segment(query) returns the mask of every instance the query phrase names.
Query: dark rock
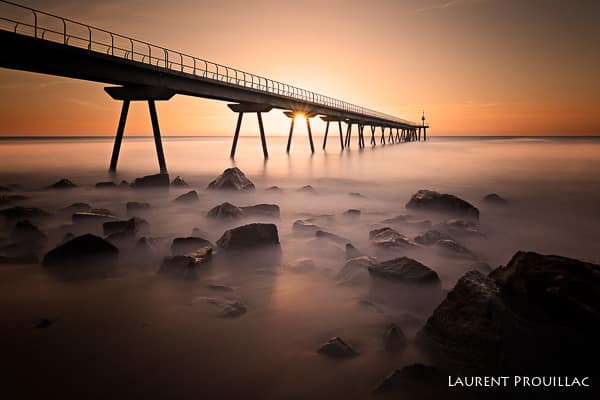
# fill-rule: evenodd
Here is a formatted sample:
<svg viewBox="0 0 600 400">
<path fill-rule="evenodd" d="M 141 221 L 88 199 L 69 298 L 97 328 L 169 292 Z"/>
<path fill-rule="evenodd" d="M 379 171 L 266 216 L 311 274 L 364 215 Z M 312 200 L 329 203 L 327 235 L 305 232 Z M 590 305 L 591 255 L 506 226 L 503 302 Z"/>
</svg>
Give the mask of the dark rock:
<svg viewBox="0 0 600 400">
<path fill-rule="evenodd" d="M 443 232 L 436 230 L 430 230 L 414 238 L 414 241 L 419 244 L 427 246 L 430 246 L 436 243 L 440 240 L 452 240 L 451 236 Z"/>
<path fill-rule="evenodd" d="M 215 291 L 225 292 L 229 292 L 234 291 L 234 288 L 231 287 L 226 285 L 218 284 L 209 284 L 208 283 L 207 288 Z"/>
<path fill-rule="evenodd" d="M 116 263 L 119 252 L 117 248 L 100 237 L 89 234 L 85 234 L 56 247 L 45 255 L 42 262 L 43 266 L 70 266 L 83 268 L 87 265 L 110 264 Z"/>
<path fill-rule="evenodd" d="M 210 298 L 206 300 L 211 304 L 216 306 L 220 308 L 220 310 L 217 315 L 224 318 L 233 318 L 241 316 L 247 312 L 247 308 L 241 301 L 237 300 L 221 300 Z"/>
<path fill-rule="evenodd" d="M 188 187 L 189 185 L 179 176 L 178 176 L 171 182 L 171 186 L 180 187 Z"/>
<path fill-rule="evenodd" d="M 292 230 L 297 233 L 308 234 L 314 234 L 320 229 L 318 226 L 307 220 L 296 220 L 293 224 Z"/>
<path fill-rule="evenodd" d="M 425 229 L 430 228 L 432 224 L 431 221 L 423 219 L 418 219 L 412 216 L 408 215 L 400 215 L 395 217 L 383 220 L 382 223 L 387 224 L 398 224 L 411 226 L 416 228 Z"/>
<path fill-rule="evenodd" d="M 116 219 L 116 217 L 106 213 L 88 212 L 77 212 L 72 214 L 72 223 L 85 223 L 100 222 L 112 220 Z M 107 210 L 102 210 L 105 211 Z"/>
<path fill-rule="evenodd" d="M 13 228 L 10 234 L 10 239 L 14 241 L 18 241 L 29 240 L 36 242 L 44 243 L 47 242 L 47 236 L 37 228 L 37 227 L 27 220 L 23 220 L 18 222 Z"/>
<path fill-rule="evenodd" d="M 336 283 L 339 285 L 363 285 L 369 283 L 370 279 L 368 268 L 378 264 L 375 258 L 364 256 L 354 258 L 349 259 L 335 277 Z"/>
<path fill-rule="evenodd" d="M 187 254 L 206 247 L 214 247 L 212 243 L 205 239 L 200 237 L 181 237 L 174 239 L 171 245 L 171 254 L 176 255 L 182 255 Z"/>
<path fill-rule="evenodd" d="M 440 284 L 440 280 L 438 274 L 430 268 L 413 259 L 406 257 L 400 257 L 391 260 L 385 261 L 369 267 L 368 268 L 369 273 L 374 277 L 386 280 L 406 283 L 427 284 Z"/>
<path fill-rule="evenodd" d="M 383 340 L 385 349 L 390 352 L 400 352 L 404 350 L 407 346 L 407 340 L 406 336 L 400 327 L 393 323 L 387 327 L 384 333 Z"/>
<path fill-rule="evenodd" d="M 337 243 L 345 245 L 349 243 L 351 241 L 348 239 L 340 236 L 326 231 L 321 230 L 317 230 L 315 233 L 316 238 L 326 239 L 334 242 Z"/>
<path fill-rule="evenodd" d="M 78 212 L 84 212 L 91 211 L 92 207 L 90 204 L 86 203 L 78 202 L 79 203 L 74 203 L 60 210 L 62 211 L 71 212 L 69 213 Z"/>
<path fill-rule="evenodd" d="M 369 232 L 369 238 L 373 244 L 379 247 L 390 248 L 400 247 L 401 248 L 414 247 L 415 245 L 405 236 L 399 233 L 393 229 L 388 227 L 383 227 L 385 228 L 376 229 Z"/>
<path fill-rule="evenodd" d="M 360 217 L 361 213 L 361 211 L 357 209 L 348 209 L 342 213 L 343 216 L 352 218 L 356 218 Z"/>
<path fill-rule="evenodd" d="M 363 256 L 364 254 L 361 252 L 354 246 L 350 243 L 346 243 L 345 247 L 345 251 L 346 259 L 348 260 L 354 258 Z"/>
<path fill-rule="evenodd" d="M 203 237 L 207 235 L 198 228 L 196 227 L 192 229 L 191 237 Z"/>
<path fill-rule="evenodd" d="M 116 233 L 126 233 L 134 236 L 138 234 L 148 234 L 150 226 L 148 222 L 140 217 L 135 217 L 128 220 L 110 221 L 103 223 L 103 229 L 104 235 L 110 235 Z"/>
<path fill-rule="evenodd" d="M 170 184 L 169 178 L 169 174 L 164 174 L 160 173 L 162 174 L 157 174 L 145 176 L 140 178 L 136 178 L 132 184 L 132 187 L 139 189 L 148 188 L 168 188 Z"/>
<path fill-rule="evenodd" d="M 282 193 L 282 189 L 277 186 L 271 186 L 267 188 L 266 191 L 273 193 Z"/>
<path fill-rule="evenodd" d="M 116 188 L 117 186 L 114 182 L 110 181 L 106 181 L 108 182 L 99 182 L 95 184 L 95 187 L 98 188 Z"/>
<path fill-rule="evenodd" d="M 452 215 L 461 218 L 471 219 L 475 221 L 479 221 L 479 210 L 468 202 L 453 195 L 449 194 L 443 194 L 429 190 L 420 190 L 415 194 L 414 194 L 406 205 L 406 209 L 411 209 L 423 211 L 430 211 Z"/>
<path fill-rule="evenodd" d="M 206 263 L 210 260 L 212 253 L 212 248 L 206 246 L 204 253 L 194 253 L 194 255 L 179 255 L 164 258 L 157 273 L 186 278 L 194 277 L 197 275 L 198 269 L 201 265 Z"/>
<path fill-rule="evenodd" d="M 475 254 L 465 247 L 452 239 L 443 239 L 436 242 L 435 246 L 439 254 L 444 256 L 456 258 L 460 258 L 472 260 L 476 260 L 478 258 Z"/>
<path fill-rule="evenodd" d="M 506 206 L 508 205 L 508 201 L 497 194 L 495 193 L 491 193 L 483 197 L 483 202 L 493 205 Z"/>
<path fill-rule="evenodd" d="M 135 244 L 134 248 L 135 252 L 137 258 L 145 259 L 152 258 L 156 257 L 158 254 L 158 250 L 154 240 L 145 236 L 139 238 Z"/>
<path fill-rule="evenodd" d="M 217 245 L 222 248 L 231 249 L 241 249 L 262 246 L 266 246 L 279 245 L 279 240 L 277 226 L 274 224 L 254 223 L 234 228 L 226 231 L 217 242 Z"/>
<path fill-rule="evenodd" d="M 69 189 L 77 187 L 73 182 L 68 179 L 64 178 L 45 188 L 50 189 Z"/>
<path fill-rule="evenodd" d="M 354 357 L 360 354 L 347 344 L 339 337 L 334 337 L 329 340 L 325 343 L 320 346 L 318 350 L 319 353 L 333 358 L 349 358 Z"/>
<path fill-rule="evenodd" d="M 375 394 L 394 393 L 394 392 L 403 393 L 409 392 L 407 389 L 414 387 L 416 385 L 425 385 L 431 388 L 443 384 L 443 376 L 439 370 L 435 367 L 416 363 L 393 371 L 379 384 L 375 390 Z M 429 398 L 439 398 L 439 396 L 426 397 Z"/>
<path fill-rule="evenodd" d="M 216 179 L 209 183 L 208 189 L 219 190 L 232 190 L 243 191 L 254 190 L 255 188 L 254 184 L 250 181 L 240 169 L 236 167 L 226 169 L 221 175 L 219 175 Z"/>
<path fill-rule="evenodd" d="M 221 204 L 214 207 L 208 211 L 207 216 L 211 218 L 231 219 L 240 218 L 242 215 L 242 211 L 239 207 L 227 202 Z"/>
<path fill-rule="evenodd" d="M 125 180 L 123 180 L 119 183 L 118 187 L 122 189 L 129 188 L 130 188 L 130 184 Z"/>
<path fill-rule="evenodd" d="M 50 327 L 55 321 L 53 320 L 46 319 L 42 319 L 34 325 L 34 328 L 38 329 L 42 329 Z"/>
<path fill-rule="evenodd" d="M 34 219 L 38 218 L 47 217 L 51 215 L 49 213 L 41 209 L 33 207 L 27 207 L 18 206 L 1 210 L 0 211 L 0 215 L 4 217 L 6 220 L 25 219 Z"/>
<path fill-rule="evenodd" d="M 491 266 L 487 263 L 483 262 L 476 262 L 472 264 L 471 264 L 469 268 L 469 269 L 476 270 L 480 272 L 485 275 L 489 274 L 492 270 Z"/>
<path fill-rule="evenodd" d="M 317 191 L 310 185 L 306 185 L 301 187 L 297 190 L 297 191 L 301 193 L 313 195 L 317 195 Z"/>
<path fill-rule="evenodd" d="M 312 259 L 303 257 L 304 258 L 299 258 L 289 263 L 287 266 L 291 271 L 298 273 L 305 273 L 312 272 L 316 270 L 316 264 Z"/>
<path fill-rule="evenodd" d="M 358 192 L 351 192 L 350 191 L 349 196 L 362 198 L 366 198 L 367 197 Z"/>
<path fill-rule="evenodd" d="M 461 219 L 452 219 L 444 222 L 436 227 L 437 230 L 443 231 L 448 233 L 449 235 L 459 237 L 483 237 L 485 236 L 481 231 L 476 223 L 468 221 Z"/>
<path fill-rule="evenodd" d="M 149 210 L 152 206 L 148 203 L 144 202 L 135 202 L 131 201 L 133 202 L 127 202 L 126 205 L 126 209 L 128 212 Z"/>
<path fill-rule="evenodd" d="M 181 195 L 174 199 L 174 202 L 183 203 L 189 203 L 198 202 L 199 198 L 197 192 L 193 190 Z"/>
<path fill-rule="evenodd" d="M 274 218 L 280 218 L 280 209 L 278 205 L 274 204 L 256 204 L 256 205 L 241 207 L 241 209 L 244 215 L 253 216 L 267 217 Z"/>
</svg>

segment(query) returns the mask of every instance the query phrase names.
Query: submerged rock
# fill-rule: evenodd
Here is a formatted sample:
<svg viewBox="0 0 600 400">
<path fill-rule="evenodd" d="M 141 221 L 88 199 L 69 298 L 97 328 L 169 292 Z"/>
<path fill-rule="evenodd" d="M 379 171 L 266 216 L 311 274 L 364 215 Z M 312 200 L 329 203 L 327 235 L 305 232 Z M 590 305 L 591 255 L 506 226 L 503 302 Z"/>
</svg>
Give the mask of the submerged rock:
<svg viewBox="0 0 600 400">
<path fill-rule="evenodd" d="M 256 204 L 256 205 L 241 207 L 241 209 L 244 215 L 253 216 L 267 217 L 274 218 L 280 218 L 280 209 L 278 205 L 274 204 Z"/>
<path fill-rule="evenodd" d="M 323 355 L 334 358 L 351 358 L 359 355 L 360 354 L 347 344 L 339 337 L 334 337 L 329 340 L 323 344 L 319 347 L 318 352 Z"/>
<path fill-rule="evenodd" d="M 271 186 L 267 188 L 266 191 L 272 193 L 282 193 L 283 191 L 282 189 L 277 186 Z"/>
<path fill-rule="evenodd" d="M 145 202 L 138 202 L 132 201 L 126 203 L 126 210 L 129 212 L 140 211 L 144 211 L 148 210 L 152 207 L 149 203 Z"/>
<path fill-rule="evenodd" d="M 247 307 L 239 300 L 221 300 L 212 298 L 208 298 L 207 301 L 211 304 L 220 308 L 218 316 L 225 318 L 233 318 L 241 316 L 247 312 Z"/>
<path fill-rule="evenodd" d="M 110 235 L 116 233 L 125 233 L 134 236 L 138 234 L 145 234 L 149 233 L 150 228 L 150 224 L 145 220 L 139 217 L 135 217 L 128 220 L 111 221 L 103 223 L 103 231 L 105 235 Z"/>
<path fill-rule="evenodd" d="M 85 268 L 86 265 L 95 265 L 104 264 L 111 265 L 117 262 L 119 252 L 117 248 L 103 239 L 97 236 L 89 234 L 85 234 L 60 245 L 46 253 L 41 264 L 45 266 L 65 266 Z"/>
<path fill-rule="evenodd" d="M 341 214 L 345 217 L 352 218 L 357 218 L 361 216 L 361 211 L 358 209 L 349 209 L 345 211 Z"/>
<path fill-rule="evenodd" d="M 460 258 L 472 260 L 476 260 L 478 258 L 475 254 L 465 247 L 452 239 L 443 239 L 436 242 L 435 246 L 439 254 L 444 256 L 456 258 Z"/>
<path fill-rule="evenodd" d="M 98 188 L 116 188 L 117 186 L 114 182 L 110 181 L 105 181 L 107 182 L 99 182 L 95 184 L 95 187 Z"/>
<path fill-rule="evenodd" d="M 484 237 L 484 235 L 479 228 L 478 224 L 474 223 L 474 222 L 461 219 L 451 219 L 446 221 L 441 224 L 437 225 L 437 230 L 443 231 L 448 233 L 449 235 L 459 237 Z"/>
<path fill-rule="evenodd" d="M 0 216 L 4 217 L 6 220 L 27 219 L 33 219 L 50 216 L 49 213 L 39 208 L 34 207 L 30 207 L 14 206 L 16 207 L 7 208 L 0 211 Z"/>
<path fill-rule="evenodd" d="M 407 346 L 407 340 L 406 336 L 400 327 L 393 323 L 386 328 L 383 337 L 384 347 L 387 351 L 392 352 L 400 352 L 404 350 Z"/>
<path fill-rule="evenodd" d="M 136 178 L 132 184 L 132 188 L 133 187 L 137 189 L 150 188 L 168 188 L 170 184 L 169 175 L 165 173 L 158 174 L 150 175 Z"/>
<path fill-rule="evenodd" d="M 444 194 L 429 190 L 420 190 L 415 194 L 414 194 L 406 205 L 406 209 L 411 209 L 423 211 L 429 211 L 447 214 L 462 218 L 467 218 L 475 221 L 479 221 L 479 210 L 471 204 L 462 199 L 450 194 Z"/>
<path fill-rule="evenodd" d="M 311 235 L 316 233 L 316 232 L 321 229 L 316 225 L 308 220 L 296 220 L 293 224 L 292 228 L 294 232 L 304 234 L 309 234 Z"/>
<path fill-rule="evenodd" d="M 245 225 L 228 230 L 218 239 L 217 244 L 219 247 L 227 249 L 244 249 L 265 246 L 279 246 L 279 238 L 276 224 L 253 223 L 251 224 Z"/>
<path fill-rule="evenodd" d="M 363 285 L 369 283 L 370 279 L 368 268 L 377 264 L 377 260 L 373 257 L 362 256 L 350 259 L 349 259 L 335 277 L 336 283 L 339 285 Z"/>
<path fill-rule="evenodd" d="M 483 197 L 483 202 L 493 205 L 506 206 L 508 205 L 508 201 L 497 194 L 495 193 L 491 193 Z"/>
<path fill-rule="evenodd" d="M 313 195 L 317 195 L 317 191 L 310 185 L 306 185 L 301 187 L 297 190 L 297 191 L 301 193 Z"/>
<path fill-rule="evenodd" d="M 452 240 L 452 237 L 445 233 L 437 230 L 430 230 L 414 238 L 415 242 L 422 245 L 429 246 L 436 244 L 439 240 Z"/>
<path fill-rule="evenodd" d="M 200 237 L 181 237 L 179 238 L 175 238 L 172 243 L 170 248 L 171 254 L 176 255 L 182 255 L 187 254 L 206 247 L 214 247 L 212 243 L 205 239 Z"/>
<path fill-rule="evenodd" d="M 234 219 L 242 217 L 242 209 L 228 202 L 225 202 L 221 204 L 214 207 L 208 211 L 207 216 L 211 218 L 230 219 Z"/>
<path fill-rule="evenodd" d="M 214 180 L 209 183 L 208 189 L 217 190 L 231 190 L 244 191 L 255 190 L 255 186 L 245 175 L 239 168 L 235 167 L 227 169 L 220 175 Z"/>
<path fill-rule="evenodd" d="M 406 236 L 399 233 L 393 229 L 389 227 L 383 227 L 385 228 L 376 229 L 369 232 L 369 238 L 373 244 L 380 247 L 389 248 L 400 247 L 404 248 L 409 247 L 413 247 L 415 246 Z"/>
<path fill-rule="evenodd" d="M 197 192 L 193 190 L 181 195 L 174 199 L 174 202 L 181 203 L 189 203 L 198 202 L 199 198 Z"/>
<path fill-rule="evenodd" d="M 349 239 L 348 239 L 333 233 L 321 230 L 317 230 L 315 233 L 316 238 L 326 239 L 336 243 L 345 245 L 351 242 L 350 241 Z"/>
<path fill-rule="evenodd" d="M 430 268 L 413 259 L 406 257 L 401 257 L 385 261 L 369 267 L 368 270 L 371 276 L 385 280 L 405 283 L 426 284 L 440 284 L 440 280 L 438 274 Z"/>
<path fill-rule="evenodd" d="M 168 256 L 163 259 L 157 273 L 185 278 L 195 277 L 198 271 L 198 269 L 201 265 L 206 263 L 210 260 L 212 253 L 212 248 L 207 247 L 202 254 L 196 253 L 196 255 L 184 255 Z"/>
<path fill-rule="evenodd" d="M 34 225 L 28 220 L 18 221 L 11 231 L 10 235 L 10 239 L 14 241 L 18 241 L 29 240 L 36 242 L 45 243 L 48 239 L 44 233 L 40 231 L 38 227 Z"/>
<path fill-rule="evenodd" d="M 350 243 L 346 243 L 345 247 L 345 251 L 346 259 L 348 260 L 354 258 L 363 256 L 364 254 L 353 245 Z"/>
<path fill-rule="evenodd" d="M 175 176 L 177 177 L 171 182 L 171 186 L 178 187 L 186 187 L 190 186 L 179 176 Z"/>
<path fill-rule="evenodd" d="M 72 213 L 75 212 L 86 212 L 92 210 L 92 206 L 90 204 L 81 202 L 76 202 L 78 203 L 73 203 L 70 205 L 61 209 L 61 211 L 64 211 Z"/>
<path fill-rule="evenodd" d="M 299 258 L 289 263 L 287 266 L 292 272 L 303 273 L 312 272 L 316 270 L 316 265 L 313 260 L 309 258 L 303 257 L 304 258 Z"/>
<path fill-rule="evenodd" d="M 51 185 L 47 186 L 46 189 L 69 189 L 77 187 L 73 182 L 68 179 L 64 178 L 56 182 Z"/>
<path fill-rule="evenodd" d="M 100 222 L 112 220 L 116 219 L 116 217 L 108 213 L 100 212 L 93 212 L 77 212 L 72 214 L 72 223 L 83 223 Z M 106 209 L 101 211 L 107 211 Z"/>
</svg>

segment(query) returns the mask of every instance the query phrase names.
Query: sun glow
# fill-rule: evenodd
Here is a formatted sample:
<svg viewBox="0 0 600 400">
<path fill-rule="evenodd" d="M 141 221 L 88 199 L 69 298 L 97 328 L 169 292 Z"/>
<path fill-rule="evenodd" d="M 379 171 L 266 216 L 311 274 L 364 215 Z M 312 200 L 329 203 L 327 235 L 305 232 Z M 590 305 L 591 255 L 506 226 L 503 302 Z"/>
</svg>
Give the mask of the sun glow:
<svg viewBox="0 0 600 400">
<path fill-rule="evenodd" d="M 306 118 L 306 115 L 305 114 L 301 112 L 298 112 L 294 114 L 294 118 L 296 119 L 301 118 Z"/>
</svg>

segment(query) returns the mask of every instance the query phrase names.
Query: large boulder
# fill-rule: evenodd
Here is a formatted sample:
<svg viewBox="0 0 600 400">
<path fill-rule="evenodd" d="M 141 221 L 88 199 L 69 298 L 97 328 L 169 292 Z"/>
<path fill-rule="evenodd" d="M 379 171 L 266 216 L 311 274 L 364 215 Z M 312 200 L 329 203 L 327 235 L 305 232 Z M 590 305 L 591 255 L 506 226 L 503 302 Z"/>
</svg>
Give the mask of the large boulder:
<svg viewBox="0 0 600 400">
<path fill-rule="evenodd" d="M 174 198 L 174 202 L 181 203 L 191 203 L 198 202 L 199 198 L 197 192 L 193 190 Z"/>
<path fill-rule="evenodd" d="M 464 200 L 450 194 L 444 194 L 429 190 L 420 190 L 415 194 L 414 194 L 406 205 L 406 208 L 421 211 L 431 211 L 450 215 L 461 218 L 471 219 L 477 221 L 479 220 L 479 210 L 471 204 Z"/>
<path fill-rule="evenodd" d="M 191 277 L 195 277 L 200 266 L 209 262 L 212 257 L 212 247 L 205 247 L 201 249 L 185 255 L 178 255 L 165 257 L 161 263 L 158 273 L 168 275 L 187 278 Z"/>
<path fill-rule="evenodd" d="M 335 278 L 337 284 L 342 285 L 364 285 L 369 283 L 370 279 L 368 268 L 377 264 L 377 260 L 373 257 L 362 256 L 350 259 L 344 264 L 342 268 L 337 274 Z"/>
<path fill-rule="evenodd" d="M 383 228 L 376 229 L 369 231 L 369 238 L 374 245 L 379 247 L 388 248 L 402 248 L 413 247 L 415 246 L 406 236 L 401 234 L 388 226 Z"/>
<path fill-rule="evenodd" d="M 207 216 L 211 218 L 220 219 L 234 219 L 242 217 L 242 209 L 228 202 L 225 202 L 221 204 L 214 207 L 208 211 Z"/>
<path fill-rule="evenodd" d="M 240 207 L 244 215 L 250 216 L 254 216 L 272 218 L 280 218 L 280 209 L 278 205 L 274 204 L 256 204 L 256 205 Z"/>
<path fill-rule="evenodd" d="M 217 244 L 219 247 L 227 249 L 244 249 L 265 246 L 279 245 L 279 238 L 276 224 L 253 223 L 251 224 L 245 225 L 228 230 L 218 239 Z"/>
<path fill-rule="evenodd" d="M 97 236 L 89 234 L 85 234 L 60 245 L 46 253 L 41 264 L 48 267 L 61 266 L 85 268 L 88 265 L 101 265 L 105 264 L 109 266 L 117 262 L 119 252 L 117 248 L 105 240 Z"/>
<path fill-rule="evenodd" d="M 250 181 L 240 169 L 236 167 L 226 169 L 221 175 L 220 175 L 208 184 L 208 189 L 219 190 L 230 190 L 245 191 L 254 190 L 255 188 L 254 184 Z"/>
<path fill-rule="evenodd" d="M 135 217 L 128 220 L 109 221 L 103 223 L 103 229 L 104 235 L 109 235 L 122 232 L 130 235 L 135 236 L 139 234 L 145 234 L 149 233 L 150 227 L 149 223 L 145 220 L 139 217 Z"/>
<path fill-rule="evenodd" d="M 351 358 L 359 355 L 360 354 L 339 337 L 334 337 L 329 340 L 321 345 L 317 351 L 321 354 L 333 358 Z"/>
<path fill-rule="evenodd" d="M 170 248 L 171 254 L 176 255 L 184 255 L 202 249 L 206 247 L 214 247 L 212 243 L 204 238 L 198 237 L 180 237 L 174 239 L 172 243 Z"/>
<path fill-rule="evenodd" d="M 170 184 L 169 175 L 165 173 L 158 174 L 150 175 L 144 177 L 136 178 L 132 184 L 132 187 L 139 189 L 148 188 L 168 188 Z"/>
<path fill-rule="evenodd" d="M 413 259 L 406 257 L 400 257 L 394 259 L 388 260 L 368 267 L 368 270 L 372 277 L 389 281 L 396 282 L 420 284 L 433 284 L 440 285 L 440 280 L 438 274 L 430 268 Z"/>
</svg>

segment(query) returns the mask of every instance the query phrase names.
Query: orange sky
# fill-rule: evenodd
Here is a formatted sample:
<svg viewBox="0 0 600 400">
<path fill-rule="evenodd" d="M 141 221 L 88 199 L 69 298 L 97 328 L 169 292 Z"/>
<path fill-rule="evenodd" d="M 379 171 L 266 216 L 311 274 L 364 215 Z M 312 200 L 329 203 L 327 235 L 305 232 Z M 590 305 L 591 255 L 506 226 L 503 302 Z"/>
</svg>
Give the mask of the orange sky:
<svg viewBox="0 0 600 400">
<path fill-rule="evenodd" d="M 434 135 L 599 135 L 600 128 L 600 1 L 431 0 L 423 1 L 263 1 L 95 1 L 46 0 L 22 2 L 27 5 L 265 76 L 411 120 L 418 120 L 424 108 Z M 116 128 L 120 105 L 105 94 L 100 84 L 0 69 L 0 135 L 112 135 Z M 157 103 L 161 129 L 165 135 L 232 135 L 236 116 L 221 102 L 177 96 L 170 101 Z M 125 135 L 149 135 L 151 131 L 147 107 L 141 102 L 131 107 Z M 269 135 L 287 133 L 288 121 L 277 109 L 265 115 L 265 127 Z M 255 117 L 248 117 L 241 133 L 257 134 Z M 315 120 L 315 130 L 322 133 L 322 125 Z"/>
</svg>

